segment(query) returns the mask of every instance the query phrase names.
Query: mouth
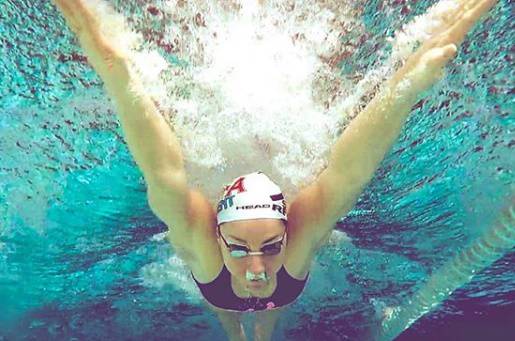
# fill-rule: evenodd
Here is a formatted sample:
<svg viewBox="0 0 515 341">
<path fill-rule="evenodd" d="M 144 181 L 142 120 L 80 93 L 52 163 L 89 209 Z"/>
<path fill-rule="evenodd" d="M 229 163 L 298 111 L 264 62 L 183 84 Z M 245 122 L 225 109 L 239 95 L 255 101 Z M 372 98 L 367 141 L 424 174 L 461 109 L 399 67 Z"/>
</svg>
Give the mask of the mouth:
<svg viewBox="0 0 515 341">
<path fill-rule="evenodd" d="M 250 280 L 252 281 L 248 281 L 248 283 L 249 287 L 256 288 L 260 288 L 266 285 L 266 282 L 261 280 Z"/>
</svg>

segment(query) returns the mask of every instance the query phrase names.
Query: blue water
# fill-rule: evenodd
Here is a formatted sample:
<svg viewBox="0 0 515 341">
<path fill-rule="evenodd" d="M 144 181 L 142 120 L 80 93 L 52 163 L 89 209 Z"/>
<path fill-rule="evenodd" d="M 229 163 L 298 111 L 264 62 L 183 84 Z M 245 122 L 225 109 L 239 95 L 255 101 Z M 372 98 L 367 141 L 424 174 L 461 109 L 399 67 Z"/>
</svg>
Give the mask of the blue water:
<svg viewBox="0 0 515 341">
<path fill-rule="evenodd" d="M 78 47 L 70 43 L 70 33 L 49 1 L 0 0 L 0 265 L 0 340 L 65 339 L 95 340 L 118 339 L 176 339 L 223 340 L 224 332 L 215 317 L 198 300 L 174 284 L 166 270 L 173 251 L 166 242 L 153 237 L 166 229 L 147 207 L 144 182 L 126 148 L 114 113 L 100 113 L 107 101 L 98 78 L 85 62 Z M 475 28 L 465 41 L 456 60 L 449 66 L 447 75 L 414 110 L 403 133 L 350 214 L 336 227 L 350 236 L 352 245 L 325 248 L 319 255 L 306 291 L 282 318 L 273 339 L 282 340 L 363 340 L 377 323 L 374 305 L 399 305 L 420 288 L 434 270 L 480 235 L 492 222 L 513 186 L 513 72 L 514 6 L 502 0 L 483 23 Z M 398 340 L 513 340 L 515 336 L 515 254 L 512 250 L 459 289 L 445 302 L 404 332 Z M 388 52 L 387 37 L 413 17 L 422 13 L 436 1 L 368 1 L 362 19 L 371 35 L 342 67 L 345 72 L 372 69 L 378 61 L 380 51 Z M 126 16 L 138 15 L 137 1 L 128 1 Z"/>
</svg>

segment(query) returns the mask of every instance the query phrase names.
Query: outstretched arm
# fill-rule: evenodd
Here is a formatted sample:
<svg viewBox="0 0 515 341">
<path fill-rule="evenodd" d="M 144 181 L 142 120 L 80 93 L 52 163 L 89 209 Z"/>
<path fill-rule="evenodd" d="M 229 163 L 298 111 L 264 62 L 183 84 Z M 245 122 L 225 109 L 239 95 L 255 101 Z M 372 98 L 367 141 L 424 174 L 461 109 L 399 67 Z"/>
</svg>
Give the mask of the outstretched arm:
<svg viewBox="0 0 515 341">
<path fill-rule="evenodd" d="M 122 51 L 117 50 L 113 42 L 101 32 L 98 19 L 84 0 L 53 0 L 65 18 L 68 25 L 76 35 L 90 63 L 103 81 L 108 93 L 115 103 L 126 141 L 135 160 L 147 180 L 155 178 L 160 173 L 183 172 L 183 162 L 180 146 L 176 137 L 154 104 L 151 98 L 144 93 L 140 82 L 131 71 L 131 67 L 129 61 Z"/>
<path fill-rule="evenodd" d="M 131 70 L 131 65 L 124 52 L 116 49 L 116 44 L 101 32 L 99 20 L 88 6 L 86 0 L 53 0 L 65 18 L 68 25 L 75 33 L 90 63 L 101 78 L 109 95 L 114 101 L 128 147 L 143 175 L 147 184 L 149 203 L 155 214 L 169 226 L 174 226 L 173 231 L 177 240 L 182 240 L 185 245 L 189 244 L 188 239 L 191 235 L 189 228 L 193 225 L 190 207 L 194 207 L 199 211 L 206 211 L 210 205 L 201 194 L 188 190 L 181 149 L 178 139 L 149 96 L 145 94 L 141 82 Z"/>
<path fill-rule="evenodd" d="M 464 39 L 467 33 L 485 12 L 495 5 L 496 0 L 461 0 L 458 7 L 446 16 L 446 27 L 423 44 L 406 62 L 384 86 L 382 90 L 348 126 L 333 147 L 328 166 L 314 183 L 299 193 L 298 197 L 291 206 L 290 215 L 300 216 L 299 220 L 308 222 L 305 226 L 318 226 L 316 231 L 306 231 L 305 237 L 311 239 L 316 248 L 322 242 L 339 218 L 351 210 L 365 186 L 369 182 L 380 163 L 397 138 L 418 96 L 432 86 L 442 75 L 444 66 L 456 55 L 457 48 Z"/>
</svg>

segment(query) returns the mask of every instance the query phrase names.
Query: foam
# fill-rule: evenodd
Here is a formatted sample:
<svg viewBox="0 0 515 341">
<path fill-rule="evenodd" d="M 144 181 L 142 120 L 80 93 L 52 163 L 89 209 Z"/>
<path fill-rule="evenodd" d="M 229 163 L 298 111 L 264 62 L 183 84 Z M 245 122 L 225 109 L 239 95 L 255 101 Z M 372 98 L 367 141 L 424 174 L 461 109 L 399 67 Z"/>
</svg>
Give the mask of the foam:
<svg viewBox="0 0 515 341">
<path fill-rule="evenodd" d="M 356 83 L 338 75 L 340 70 L 334 63 L 338 54 L 355 52 L 352 44 L 343 44 L 342 29 L 358 37 L 366 31 L 360 21 L 359 4 L 345 6 L 335 1 L 268 1 L 263 7 L 252 1 L 230 1 L 219 4 L 205 1 L 186 2 L 182 1 L 157 2 L 153 5 L 161 11 L 160 21 L 165 33 L 162 42 L 174 45 L 174 52 L 186 63 L 181 65 L 171 64 L 148 46 L 143 48 L 141 38 L 136 34 L 126 32 L 128 26 L 104 5 L 100 6 L 100 17 L 105 16 L 117 25 L 109 25 L 111 35 L 126 39 L 125 51 L 130 51 L 129 55 L 143 81 L 146 93 L 156 99 L 165 114 L 169 116 L 183 148 L 190 185 L 200 188 L 214 203 L 219 194 L 221 186 L 240 174 L 262 170 L 280 184 L 287 197 L 291 197 L 303 186 L 311 182 L 326 165 L 331 146 L 341 130 L 366 103 L 381 82 L 394 72 L 395 66 L 405 60 L 419 41 L 426 39 L 441 24 L 440 13 L 457 2 L 444 0 L 408 24 L 390 40 L 394 50 L 389 59 L 368 72 Z"/>
</svg>

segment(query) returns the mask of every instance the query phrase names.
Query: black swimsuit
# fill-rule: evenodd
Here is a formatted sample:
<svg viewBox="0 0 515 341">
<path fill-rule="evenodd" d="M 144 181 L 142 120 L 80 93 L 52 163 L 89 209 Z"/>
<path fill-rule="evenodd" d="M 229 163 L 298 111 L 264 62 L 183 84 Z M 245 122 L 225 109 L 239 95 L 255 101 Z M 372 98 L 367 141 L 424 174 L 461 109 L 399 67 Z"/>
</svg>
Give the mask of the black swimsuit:
<svg viewBox="0 0 515 341">
<path fill-rule="evenodd" d="M 224 264 L 221 272 L 213 281 L 205 284 L 200 283 L 192 276 L 204 297 L 208 302 L 217 307 L 225 310 L 246 311 L 257 311 L 277 308 L 289 304 L 295 300 L 301 293 L 310 274 L 308 274 L 304 280 L 298 280 L 289 275 L 283 265 L 277 274 L 277 285 L 275 291 L 270 297 L 264 298 L 252 297 L 244 299 L 237 297 L 234 293 L 231 286 L 231 275 Z"/>
</svg>

